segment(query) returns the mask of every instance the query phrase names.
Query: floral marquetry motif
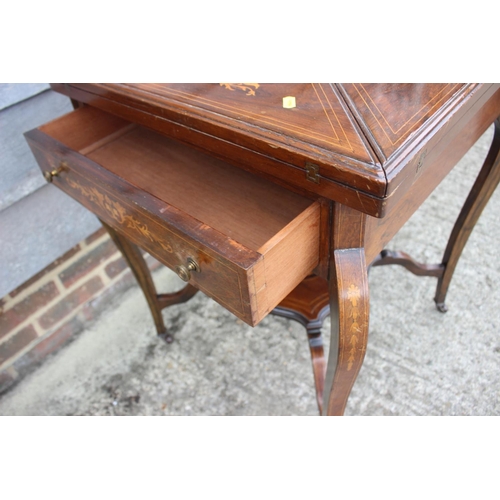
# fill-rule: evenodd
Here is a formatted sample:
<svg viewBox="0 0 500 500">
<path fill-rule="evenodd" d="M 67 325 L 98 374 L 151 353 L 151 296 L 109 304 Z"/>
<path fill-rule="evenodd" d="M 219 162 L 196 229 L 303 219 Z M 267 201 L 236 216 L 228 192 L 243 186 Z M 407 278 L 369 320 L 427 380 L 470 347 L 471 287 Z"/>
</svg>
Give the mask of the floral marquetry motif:
<svg viewBox="0 0 500 500">
<path fill-rule="evenodd" d="M 67 193 L 109 225 L 108 231 L 132 268 L 148 300 L 159 334 L 166 332 L 160 309 L 168 305 L 186 301 L 197 288 L 250 326 L 255 326 L 272 311 L 300 322 L 307 327 L 318 405 L 324 415 L 342 415 L 364 359 L 368 341 L 370 302 L 367 272 L 370 265 L 400 264 L 416 274 L 439 278 L 435 301 L 440 311 L 445 311 L 445 298 L 453 272 L 469 235 L 500 180 L 500 106 L 500 84 L 410 83 L 214 83 L 80 83 L 52 84 L 53 89 L 71 98 L 78 109 L 25 134 L 46 180 Z M 380 253 L 492 123 L 496 128 L 491 149 L 457 221 L 441 264 L 419 265 L 402 252 Z M 176 294 L 157 294 L 141 254 L 142 249 L 192 283 Z M 332 312 L 328 362 L 321 341 L 321 323 L 330 308 Z M 306 285 L 310 276 L 325 281 L 318 287 Z"/>
<path fill-rule="evenodd" d="M 85 187 L 70 178 L 66 178 L 66 181 L 69 186 L 78 191 L 92 202 L 95 203 L 112 216 L 112 218 L 121 224 L 125 223 L 126 215 L 126 209 L 119 203 L 111 199 L 94 187 Z"/>
<path fill-rule="evenodd" d="M 257 83 L 220 83 L 220 86 L 222 86 L 229 90 L 233 91 L 237 89 L 244 91 L 248 96 L 254 96 L 255 94 L 255 90 L 256 90 L 261 86 Z"/>
<path fill-rule="evenodd" d="M 156 242 L 167 252 L 172 253 L 173 249 L 167 241 L 158 239 L 158 236 L 153 234 L 146 224 L 137 220 L 131 215 L 126 213 L 126 208 L 116 201 L 111 199 L 94 187 L 85 187 L 73 180 L 68 178 L 67 182 L 69 186 L 78 191 L 92 202 L 98 205 L 116 221 L 134 230 L 143 236 L 147 238 L 152 242 Z"/>
<path fill-rule="evenodd" d="M 347 296 L 352 306 L 352 308 L 350 316 L 352 320 L 350 327 L 351 338 L 349 342 L 350 347 L 347 370 L 350 371 L 356 358 L 356 347 L 359 340 L 357 336 L 361 331 L 360 327 L 357 321 L 360 315 L 358 307 L 358 302 L 360 298 L 360 290 L 355 284 L 351 284 L 347 292 Z"/>
</svg>

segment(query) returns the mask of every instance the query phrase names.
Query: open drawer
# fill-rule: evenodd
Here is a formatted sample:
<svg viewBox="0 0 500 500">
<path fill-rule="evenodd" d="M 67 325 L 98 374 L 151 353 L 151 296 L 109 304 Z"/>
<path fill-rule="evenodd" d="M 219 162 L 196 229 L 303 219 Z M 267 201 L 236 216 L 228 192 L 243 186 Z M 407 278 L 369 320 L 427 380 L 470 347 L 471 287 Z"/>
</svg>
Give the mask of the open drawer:
<svg viewBox="0 0 500 500">
<path fill-rule="evenodd" d="M 46 178 L 78 201 L 111 226 L 247 323 L 254 326 L 264 317 L 318 265 L 320 208 L 318 202 L 300 196 L 270 182 L 146 129 L 91 107 L 84 107 L 25 134 L 29 144 Z"/>
</svg>

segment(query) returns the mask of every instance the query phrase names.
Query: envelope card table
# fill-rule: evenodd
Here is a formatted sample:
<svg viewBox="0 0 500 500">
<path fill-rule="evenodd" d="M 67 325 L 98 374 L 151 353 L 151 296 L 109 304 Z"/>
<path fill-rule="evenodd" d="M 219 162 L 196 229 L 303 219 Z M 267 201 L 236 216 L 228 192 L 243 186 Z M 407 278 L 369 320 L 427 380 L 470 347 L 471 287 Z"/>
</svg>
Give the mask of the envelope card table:
<svg viewBox="0 0 500 500">
<path fill-rule="evenodd" d="M 325 415 L 341 415 L 362 364 L 368 340 L 369 299 L 367 273 L 370 265 L 401 264 L 414 274 L 437 277 L 436 306 L 444 313 L 446 294 L 459 257 L 474 226 L 500 179 L 500 84 L 286 84 L 218 83 L 210 84 L 53 84 L 51 88 L 70 97 L 76 110 L 25 135 L 45 177 L 97 215 L 128 262 L 148 300 L 159 335 L 171 342 L 160 311 L 169 305 L 189 300 L 199 289 L 253 327 L 270 312 L 302 322 L 308 333 L 319 411 Z M 383 250 L 389 241 L 493 122 L 496 126 L 492 146 L 454 228 L 441 263 L 424 265 L 403 253 Z M 186 288 L 174 294 L 158 294 L 138 246 L 147 251 L 187 282 Z M 321 324 L 328 313 L 332 315 L 332 332 L 329 353 L 325 359 L 321 335 Z"/>
</svg>

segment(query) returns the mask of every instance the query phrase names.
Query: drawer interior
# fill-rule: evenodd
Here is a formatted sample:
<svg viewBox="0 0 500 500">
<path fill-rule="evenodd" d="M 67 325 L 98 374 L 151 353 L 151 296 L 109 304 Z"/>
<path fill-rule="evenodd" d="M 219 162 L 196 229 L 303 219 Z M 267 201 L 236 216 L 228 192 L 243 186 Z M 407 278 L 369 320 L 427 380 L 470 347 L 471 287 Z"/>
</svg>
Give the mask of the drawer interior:
<svg viewBox="0 0 500 500">
<path fill-rule="evenodd" d="M 285 298 L 319 263 L 319 248 L 320 204 L 268 181 L 136 124 L 131 123 L 92 107 L 84 107 L 26 134 L 28 140 L 43 172 L 49 174 L 60 165 L 60 173 L 54 174 L 54 184 L 68 193 L 106 222 L 174 270 L 194 259 L 198 268 L 188 276 L 189 281 L 253 327 Z"/>
<path fill-rule="evenodd" d="M 203 223 L 219 231 L 244 246 L 260 253 L 265 253 L 282 230 L 300 216 L 313 201 L 289 191 L 284 188 L 170 139 L 143 127 L 130 123 L 91 107 L 84 107 L 41 127 L 41 131 L 54 138 L 71 149 L 79 152 L 136 187 L 171 205 Z"/>
</svg>

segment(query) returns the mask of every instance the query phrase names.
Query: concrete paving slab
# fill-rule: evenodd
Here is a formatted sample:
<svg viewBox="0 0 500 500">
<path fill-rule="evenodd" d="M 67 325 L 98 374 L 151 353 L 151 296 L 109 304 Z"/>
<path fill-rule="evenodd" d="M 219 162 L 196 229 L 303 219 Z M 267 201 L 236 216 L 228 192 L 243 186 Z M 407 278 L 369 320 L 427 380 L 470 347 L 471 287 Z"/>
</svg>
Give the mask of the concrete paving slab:
<svg viewBox="0 0 500 500">
<path fill-rule="evenodd" d="M 0 263 L 0 297 L 2 297 L 22 284 L 81 241 L 101 227 L 97 217 L 52 184 L 46 184 L 40 189 L 0 212 Z"/>
<path fill-rule="evenodd" d="M 0 112 L 0 170 L 2 177 L 0 184 L 0 211 L 4 210 L 46 184 L 35 159 L 24 137 L 24 133 L 67 113 L 73 109 L 70 101 L 67 97 L 52 91 L 48 90 L 27 100 L 18 103 Z M 8 97 L 8 89 L 4 89 L 4 97 Z M 16 93 L 11 96 L 16 101 Z M 2 92 L 0 92 L 0 104 L 2 99 Z"/>
</svg>

